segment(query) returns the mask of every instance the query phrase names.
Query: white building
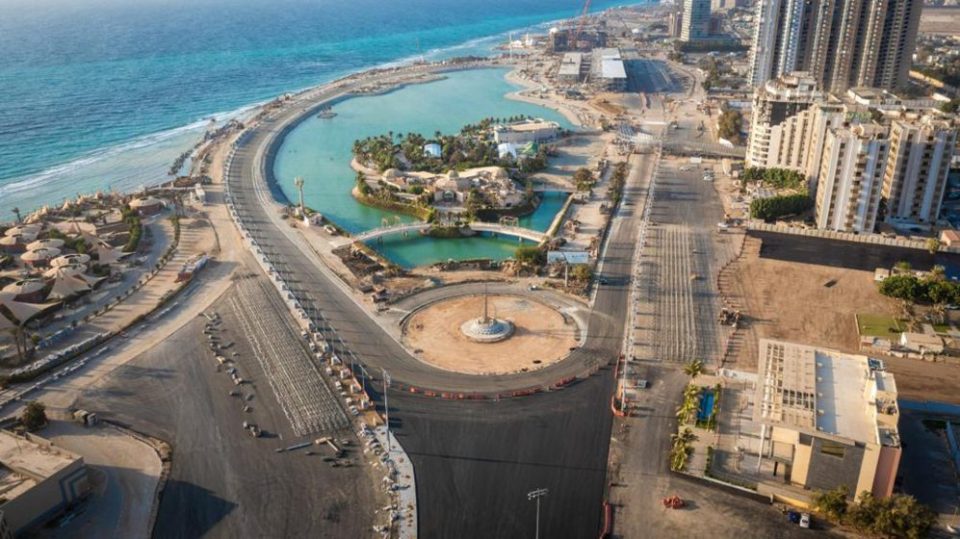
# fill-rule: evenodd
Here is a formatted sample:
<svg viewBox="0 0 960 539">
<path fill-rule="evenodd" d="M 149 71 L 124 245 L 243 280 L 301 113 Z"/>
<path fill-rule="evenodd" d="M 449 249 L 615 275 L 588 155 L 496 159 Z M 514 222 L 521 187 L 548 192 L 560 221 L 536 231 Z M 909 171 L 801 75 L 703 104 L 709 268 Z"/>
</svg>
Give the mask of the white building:
<svg viewBox="0 0 960 539">
<path fill-rule="evenodd" d="M 709 30 L 711 14 L 711 0 L 684 0 L 683 5 L 683 14 L 681 24 L 680 40 L 686 42 L 707 39 L 710 35 Z"/>
<path fill-rule="evenodd" d="M 493 128 L 495 142 L 498 144 L 505 143 L 510 143 L 518 145 L 523 145 L 531 142 L 540 143 L 549 141 L 554 139 L 559 135 L 560 129 L 560 125 L 556 122 L 539 119 L 527 120 L 506 125 L 499 125 Z"/>
<path fill-rule="evenodd" d="M 755 91 L 752 109 L 752 118 L 747 147 L 746 160 L 747 167 L 782 168 L 803 172 L 811 138 L 815 112 L 815 104 L 823 99 L 824 95 L 817 90 L 816 81 L 806 73 L 798 72 L 768 81 Z"/>
<path fill-rule="evenodd" d="M 606 88 L 615 91 L 622 91 L 626 89 L 627 77 L 624 62 L 619 59 L 603 59 L 601 63 L 601 78 L 602 82 Z"/>
<path fill-rule="evenodd" d="M 568 83 L 575 83 L 583 81 L 582 72 L 583 54 L 578 52 L 569 52 L 564 54 L 561 59 L 558 71 L 558 77 L 560 81 Z"/>
<path fill-rule="evenodd" d="M 872 233 L 875 228 L 883 181 L 883 172 L 889 146 L 886 127 L 875 124 L 861 124 L 850 127 L 828 128 L 824 141 L 816 197 L 816 228 L 845 232 Z"/>
<path fill-rule="evenodd" d="M 926 116 L 918 119 L 894 120 L 890 128 L 890 149 L 884 175 L 883 196 L 887 201 L 887 220 L 903 220 L 922 223 L 936 223 L 947 186 L 950 163 L 957 141 L 957 130 L 945 121 Z"/>
<path fill-rule="evenodd" d="M 423 146 L 423 151 L 426 156 L 433 158 L 440 158 L 442 155 L 442 149 L 440 144 L 434 142 L 428 143 Z"/>
</svg>

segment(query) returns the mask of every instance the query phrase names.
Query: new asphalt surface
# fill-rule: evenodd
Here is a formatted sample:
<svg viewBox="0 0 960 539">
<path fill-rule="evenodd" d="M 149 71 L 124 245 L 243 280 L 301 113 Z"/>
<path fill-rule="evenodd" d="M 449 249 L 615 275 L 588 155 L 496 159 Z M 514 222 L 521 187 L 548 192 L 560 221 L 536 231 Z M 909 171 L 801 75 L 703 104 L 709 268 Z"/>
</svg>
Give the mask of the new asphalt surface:
<svg viewBox="0 0 960 539">
<path fill-rule="evenodd" d="M 278 402 L 230 305 L 235 286 L 213 306 L 223 317 L 222 341 L 246 383 L 238 388 L 214 358 L 203 330 L 207 319 L 199 317 L 179 330 L 161 345 L 116 370 L 79 398 L 78 407 L 96 411 L 99 415 L 169 442 L 173 450 L 172 470 L 161 497 L 154 536 L 160 538 L 227 537 L 371 537 L 375 506 L 374 480 L 362 465 L 335 468 L 323 460 L 324 450 L 308 456 L 306 450 L 278 453 L 274 450 L 312 439 L 297 436 Z M 258 313 L 293 326 L 293 319 L 284 309 Z M 263 430 L 263 438 L 252 438 L 241 426 L 246 420 L 258 424 Z M 355 439 L 349 430 L 338 432 L 339 437 Z M 361 458 L 352 453 L 349 457 L 359 464 Z M 243 397 L 228 394 L 239 388 Z"/>
</svg>

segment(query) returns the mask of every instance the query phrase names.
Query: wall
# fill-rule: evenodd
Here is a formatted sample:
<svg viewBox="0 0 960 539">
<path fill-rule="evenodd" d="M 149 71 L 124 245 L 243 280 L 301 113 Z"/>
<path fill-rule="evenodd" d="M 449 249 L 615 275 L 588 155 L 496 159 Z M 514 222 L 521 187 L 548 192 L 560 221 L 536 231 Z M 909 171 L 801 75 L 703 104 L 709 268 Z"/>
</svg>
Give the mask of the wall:
<svg viewBox="0 0 960 539">
<path fill-rule="evenodd" d="M 851 492 L 855 492 L 859 478 L 864 454 L 864 448 L 851 445 L 845 446 L 845 453 L 843 458 L 833 456 L 822 453 L 824 439 L 813 437 L 812 442 L 809 469 L 805 486 L 813 490 L 829 490 L 842 484 L 847 485 Z"/>
<path fill-rule="evenodd" d="M 38 526 L 46 522 L 68 506 L 83 497 L 89 489 L 86 471 L 82 458 L 74 462 L 21 495 L 1 506 L 8 524 L 15 534 L 23 532 L 26 528 Z"/>
</svg>

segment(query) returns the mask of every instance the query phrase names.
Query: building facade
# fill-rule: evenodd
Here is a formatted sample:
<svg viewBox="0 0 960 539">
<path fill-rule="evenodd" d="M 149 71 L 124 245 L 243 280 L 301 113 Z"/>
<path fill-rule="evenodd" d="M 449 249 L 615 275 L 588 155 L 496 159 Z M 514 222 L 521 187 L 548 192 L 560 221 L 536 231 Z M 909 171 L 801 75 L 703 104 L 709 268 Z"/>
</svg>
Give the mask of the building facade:
<svg viewBox="0 0 960 539">
<path fill-rule="evenodd" d="M 872 233 L 875 227 L 880 202 L 884 168 L 889 147 L 886 128 L 876 124 L 858 124 L 850 127 L 838 127 L 827 129 L 824 139 L 816 190 L 815 216 L 817 228 L 845 232 Z"/>
<path fill-rule="evenodd" d="M 828 490 L 844 484 L 853 497 L 867 491 L 877 497 L 891 496 L 902 452 L 898 428 L 899 414 L 895 381 L 879 362 L 860 355 L 853 355 L 786 342 L 762 339 L 760 343 L 759 371 L 755 398 L 754 417 L 761 425 L 760 460 L 773 461 L 773 480 L 807 490 Z"/>
<path fill-rule="evenodd" d="M 890 149 L 885 169 L 882 194 L 886 202 L 886 220 L 903 220 L 921 223 L 933 223 L 937 220 L 946 188 L 950 165 L 957 140 L 957 132 L 946 122 L 925 117 L 917 120 L 895 120 L 890 127 Z"/>
<path fill-rule="evenodd" d="M 72 504 L 77 503 L 89 490 L 86 469 L 82 457 L 55 446 L 46 440 L 32 435 L 20 436 L 0 429 L 0 493 L 0 510 L 8 528 L 15 535 L 20 535 L 47 522 Z"/>
<path fill-rule="evenodd" d="M 807 73 L 792 73 L 767 82 L 754 94 L 750 131 L 747 144 L 746 163 L 747 167 L 783 168 L 803 172 L 811 138 L 811 131 L 814 120 L 815 104 L 823 99 L 823 94 L 816 90 L 816 83 Z"/>
<path fill-rule="evenodd" d="M 711 0 L 684 0 L 683 7 L 683 14 L 681 24 L 681 29 L 680 40 L 686 42 L 700 40 L 710 38 L 709 29 L 711 14 Z"/>
<path fill-rule="evenodd" d="M 914 51 L 922 0 L 757 0 L 755 18 L 756 24 L 751 55 L 750 77 L 754 87 L 762 85 L 765 81 L 793 71 L 808 71 L 824 90 L 837 93 L 859 86 L 893 89 L 906 84 Z"/>
</svg>

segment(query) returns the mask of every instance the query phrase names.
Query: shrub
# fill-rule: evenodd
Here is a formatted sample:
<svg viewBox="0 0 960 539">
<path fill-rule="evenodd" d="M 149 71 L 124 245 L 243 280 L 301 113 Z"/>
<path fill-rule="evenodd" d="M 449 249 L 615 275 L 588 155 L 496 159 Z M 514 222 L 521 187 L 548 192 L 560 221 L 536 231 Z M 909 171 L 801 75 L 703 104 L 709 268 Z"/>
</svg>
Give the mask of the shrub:
<svg viewBox="0 0 960 539">
<path fill-rule="evenodd" d="M 812 207 L 813 202 L 806 193 L 802 193 L 754 199 L 750 205 L 750 213 L 751 217 L 768 221 L 783 217 L 802 213 Z"/>
<path fill-rule="evenodd" d="M 41 402 L 35 401 L 29 401 L 26 405 L 20 418 L 21 422 L 28 431 L 34 431 L 46 425 L 47 419 L 45 412 L 45 407 Z"/>
</svg>

